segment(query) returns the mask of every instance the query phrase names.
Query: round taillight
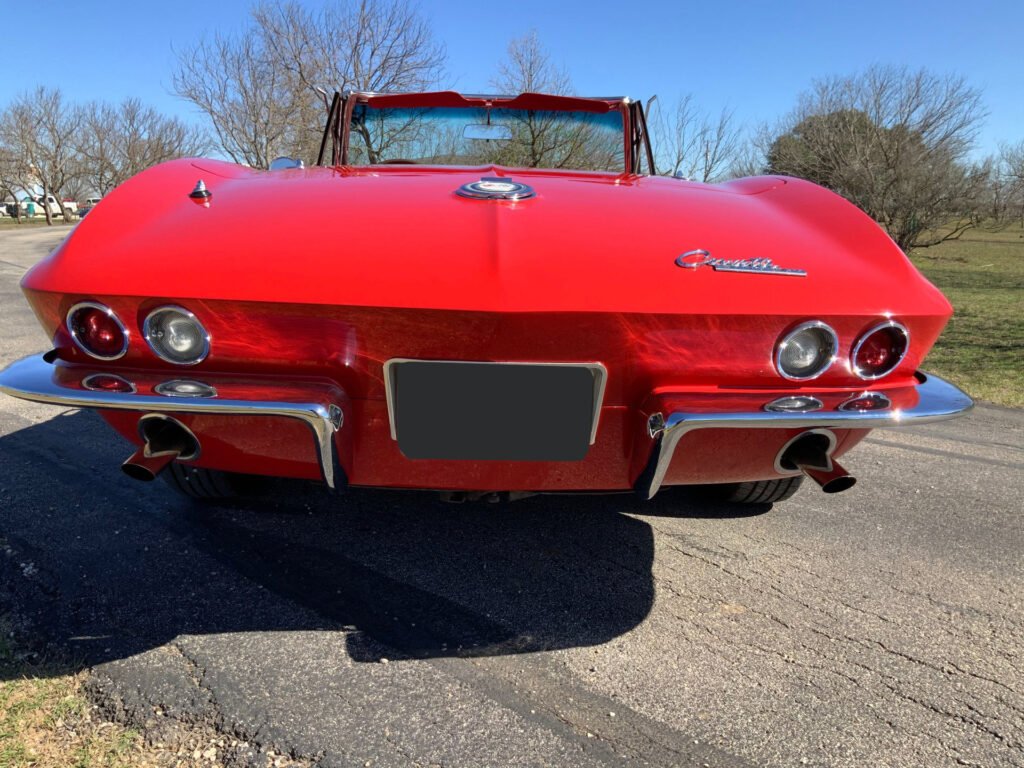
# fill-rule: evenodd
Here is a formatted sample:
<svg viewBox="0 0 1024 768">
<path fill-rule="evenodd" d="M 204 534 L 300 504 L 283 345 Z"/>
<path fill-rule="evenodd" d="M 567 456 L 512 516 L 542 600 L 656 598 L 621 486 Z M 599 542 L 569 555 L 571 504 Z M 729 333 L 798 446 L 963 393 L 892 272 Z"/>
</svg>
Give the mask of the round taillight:
<svg viewBox="0 0 1024 768">
<path fill-rule="evenodd" d="M 103 360 L 116 360 L 124 355 L 128 347 L 128 333 L 123 324 L 112 310 L 104 305 L 92 302 L 82 302 L 71 307 L 66 318 L 67 328 L 75 344 L 84 352 L 92 357 Z"/>
<path fill-rule="evenodd" d="M 180 307 L 166 306 L 152 311 L 145 319 L 143 329 L 146 341 L 157 356 L 169 362 L 184 365 L 191 365 L 199 363 L 207 356 L 210 346 L 210 338 L 204 327 L 191 312 Z"/>
<path fill-rule="evenodd" d="M 851 355 L 851 367 L 858 377 L 868 380 L 878 379 L 892 372 L 903 359 L 909 349 L 909 332 L 903 325 L 891 320 L 875 326 L 862 335 L 853 348 Z"/>
<path fill-rule="evenodd" d="M 800 324 L 786 333 L 778 342 L 775 353 L 775 366 L 780 375 L 791 380 L 803 380 L 815 378 L 825 372 L 831 365 L 835 358 L 838 347 L 838 341 L 835 331 L 823 322 L 811 321 Z"/>
</svg>

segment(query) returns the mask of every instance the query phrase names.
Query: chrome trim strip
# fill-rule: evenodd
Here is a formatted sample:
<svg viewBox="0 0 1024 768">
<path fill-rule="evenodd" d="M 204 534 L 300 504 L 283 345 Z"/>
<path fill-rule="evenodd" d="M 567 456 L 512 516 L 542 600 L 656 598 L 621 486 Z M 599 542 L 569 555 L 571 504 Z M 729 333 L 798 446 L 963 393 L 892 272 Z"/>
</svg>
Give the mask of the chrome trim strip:
<svg viewBox="0 0 1024 768">
<path fill-rule="evenodd" d="M 830 325 L 818 320 L 813 320 L 800 323 L 785 332 L 777 341 L 773 356 L 775 370 L 783 378 L 793 381 L 808 381 L 819 377 L 832 367 L 837 358 L 839 347 L 838 335 Z M 797 377 L 786 373 L 781 364 L 781 355 L 783 348 L 790 338 L 800 332 L 811 327 L 822 330 L 828 333 L 832 341 L 830 357 L 825 365 L 810 375 Z"/>
<path fill-rule="evenodd" d="M 158 358 L 173 364 L 187 366 L 195 365 L 206 359 L 209 354 L 211 346 L 211 338 L 205 327 L 191 311 L 178 305 L 164 305 L 154 309 L 147 314 L 143 324 L 143 335 L 150 349 Z M 155 315 L 169 310 L 186 316 L 198 326 L 202 333 L 204 344 L 201 354 L 195 359 L 186 361 L 176 360 L 165 355 L 159 350 L 150 337 L 150 326 Z"/>
<path fill-rule="evenodd" d="M 344 416 L 339 406 L 332 403 L 231 400 L 227 399 L 177 399 L 156 395 L 80 390 L 63 387 L 53 381 L 54 367 L 37 354 L 15 362 L 0 372 L 0 392 L 23 400 L 75 408 L 93 408 L 151 412 L 155 413 L 214 414 L 277 416 L 297 419 L 307 424 L 314 434 L 320 467 L 325 483 L 331 488 L 335 488 L 338 480 L 335 475 L 337 460 L 333 436 L 342 426 Z"/>
<path fill-rule="evenodd" d="M 850 368 L 861 380 L 873 381 L 887 376 L 900 365 L 908 352 L 910 343 L 910 332 L 903 324 L 890 319 L 873 326 L 861 334 L 850 353 Z M 904 350 L 896 362 L 887 370 L 875 376 L 864 375 L 856 366 L 856 360 L 859 350 L 868 337 L 879 330 L 888 327 L 896 328 L 903 333 L 905 343 Z"/>
<path fill-rule="evenodd" d="M 392 371 L 393 366 L 400 363 L 414 362 L 494 365 L 585 367 L 590 370 L 594 376 L 594 411 L 589 445 L 595 444 L 607 380 L 607 371 L 603 364 L 596 362 L 503 361 L 430 360 L 407 358 L 392 358 L 383 363 L 383 373 L 391 439 L 398 441 L 394 415 L 394 385 Z"/>
<path fill-rule="evenodd" d="M 936 376 L 919 372 L 918 404 L 909 410 L 894 409 L 887 411 L 832 411 L 807 414 L 758 412 L 708 413 L 674 412 L 665 417 L 665 427 L 654 450 L 655 469 L 647 485 L 637 489 L 647 500 L 653 497 L 661 487 L 680 440 L 688 433 L 698 429 L 717 429 L 818 428 L 861 429 L 905 427 L 953 418 L 969 411 L 974 404 L 971 398 L 952 384 Z"/>
<path fill-rule="evenodd" d="M 79 349 L 92 358 L 105 361 L 111 361 L 119 359 L 125 355 L 129 347 L 130 339 L 129 331 L 119 317 L 109 306 L 96 302 L 86 301 L 74 304 L 68 311 L 65 317 L 65 325 L 73 342 Z M 119 326 L 124 340 L 122 348 L 115 356 L 101 356 L 91 351 L 80 341 L 71 321 L 72 314 L 83 308 L 91 308 L 101 310 Z"/>
</svg>

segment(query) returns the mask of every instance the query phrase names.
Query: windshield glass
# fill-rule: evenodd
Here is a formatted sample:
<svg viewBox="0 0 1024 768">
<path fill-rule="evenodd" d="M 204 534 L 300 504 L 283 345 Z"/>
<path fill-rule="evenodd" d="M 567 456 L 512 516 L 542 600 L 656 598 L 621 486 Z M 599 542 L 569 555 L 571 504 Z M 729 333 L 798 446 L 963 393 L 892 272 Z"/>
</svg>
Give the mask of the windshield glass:
<svg viewBox="0 0 1024 768">
<path fill-rule="evenodd" d="M 460 165 L 499 165 L 521 167 L 622 172 L 624 168 L 623 116 L 616 110 L 601 114 L 586 112 L 504 109 L 499 107 L 461 108 L 434 107 L 420 108 L 373 108 L 366 104 L 356 104 L 352 115 L 349 140 L 348 162 L 354 166 L 404 161 L 427 164 Z"/>
</svg>

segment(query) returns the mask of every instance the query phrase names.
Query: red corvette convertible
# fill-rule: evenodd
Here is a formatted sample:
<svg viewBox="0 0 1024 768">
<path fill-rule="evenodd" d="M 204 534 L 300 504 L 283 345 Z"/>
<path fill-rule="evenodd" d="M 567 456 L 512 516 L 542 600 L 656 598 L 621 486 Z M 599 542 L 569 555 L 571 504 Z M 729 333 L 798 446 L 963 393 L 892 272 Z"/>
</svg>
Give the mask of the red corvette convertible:
<svg viewBox="0 0 1024 768">
<path fill-rule="evenodd" d="M 482 96 L 441 92 L 397 95 L 358 93 L 334 96 L 316 168 L 285 160 L 263 171 L 212 160 L 186 159 L 154 167 L 118 187 L 57 249 L 24 277 L 23 290 L 54 346 L 51 352 L 16 362 L 0 374 L 0 390 L 17 398 L 93 409 L 139 448 L 122 466 L 135 479 L 163 475 L 182 492 L 206 498 L 230 495 L 247 474 L 320 480 L 332 488 L 359 486 L 440 490 L 452 497 L 496 497 L 531 492 L 636 491 L 648 499 L 665 486 L 692 485 L 733 503 L 787 499 L 808 475 L 829 493 L 854 484 L 837 460 L 874 428 L 905 426 L 957 416 L 972 407 L 969 396 L 918 367 L 951 315 L 950 305 L 871 219 L 832 192 L 794 178 L 760 177 L 707 185 L 656 176 L 642 108 L 628 99 L 538 95 Z"/>
</svg>

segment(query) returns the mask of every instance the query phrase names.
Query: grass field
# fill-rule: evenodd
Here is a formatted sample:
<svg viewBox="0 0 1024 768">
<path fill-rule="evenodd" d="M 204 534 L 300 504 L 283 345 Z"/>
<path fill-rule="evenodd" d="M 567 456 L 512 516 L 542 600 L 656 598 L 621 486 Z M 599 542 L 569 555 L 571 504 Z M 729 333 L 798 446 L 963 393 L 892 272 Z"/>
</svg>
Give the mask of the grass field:
<svg viewBox="0 0 1024 768">
<path fill-rule="evenodd" d="M 954 306 L 955 315 L 922 367 L 950 379 L 976 398 L 1007 406 L 1024 407 L 1024 229 L 1016 226 L 1000 232 L 970 231 L 959 240 L 915 252 L 911 257 L 916 266 L 946 295 Z"/>
</svg>

